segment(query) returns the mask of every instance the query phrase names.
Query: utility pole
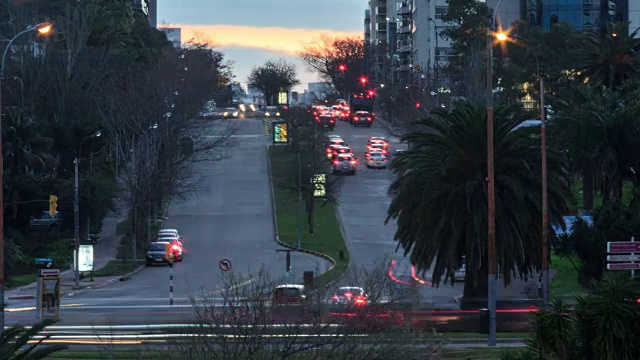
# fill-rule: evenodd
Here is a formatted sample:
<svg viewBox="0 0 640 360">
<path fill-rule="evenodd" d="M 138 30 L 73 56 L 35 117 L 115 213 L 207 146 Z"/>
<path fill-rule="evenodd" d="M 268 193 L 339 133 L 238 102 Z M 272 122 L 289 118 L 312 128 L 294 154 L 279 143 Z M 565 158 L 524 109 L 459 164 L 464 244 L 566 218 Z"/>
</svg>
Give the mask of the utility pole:
<svg viewBox="0 0 640 360">
<path fill-rule="evenodd" d="M 298 243 L 297 245 L 298 249 L 302 249 L 302 222 L 303 211 L 302 188 L 302 176 L 301 153 L 301 146 L 299 142 L 298 145 L 298 175 Z"/>
<path fill-rule="evenodd" d="M 541 127 L 541 141 L 542 191 L 542 274 L 542 290 L 543 304 L 547 305 L 549 300 L 549 259 L 548 236 L 548 230 L 549 226 L 548 219 L 548 194 L 547 171 L 546 126 L 545 122 L 546 119 L 544 97 L 544 74 L 542 70 L 538 69 L 539 74 L 540 92 L 540 105 Z"/>
<path fill-rule="evenodd" d="M 75 287 L 78 288 L 79 286 L 80 275 L 79 266 L 79 257 L 80 235 L 79 212 L 79 162 L 80 160 L 78 156 L 74 160 L 74 239 L 74 244 L 75 254 L 74 259 L 75 281 Z"/>
<path fill-rule="evenodd" d="M 137 184 L 138 186 L 136 168 L 135 143 L 132 149 L 132 160 L 133 182 L 133 193 L 131 194 L 132 198 L 132 213 L 131 226 L 132 258 L 132 269 L 136 269 L 137 259 L 137 246 L 136 242 L 137 224 L 136 220 L 137 212 L 137 207 L 135 195 L 137 191 Z"/>
<path fill-rule="evenodd" d="M 488 346 L 496 346 L 496 274 L 497 276 L 495 237 L 495 195 L 494 162 L 494 128 L 493 99 L 492 64 L 493 60 L 492 47 L 493 36 L 490 28 L 487 38 L 487 122 L 487 164 L 488 222 L 488 297 L 489 323 L 489 331 Z"/>
</svg>

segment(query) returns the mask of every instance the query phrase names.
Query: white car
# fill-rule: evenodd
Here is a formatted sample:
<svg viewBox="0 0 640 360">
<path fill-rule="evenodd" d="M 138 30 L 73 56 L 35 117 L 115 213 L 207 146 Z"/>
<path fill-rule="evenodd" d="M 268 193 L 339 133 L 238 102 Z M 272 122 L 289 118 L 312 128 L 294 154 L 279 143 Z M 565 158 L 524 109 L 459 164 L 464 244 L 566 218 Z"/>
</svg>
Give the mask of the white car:
<svg viewBox="0 0 640 360">
<path fill-rule="evenodd" d="M 368 168 L 387 168 L 387 164 L 388 162 L 386 156 L 380 153 L 368 153 L 366 157 L 366 161 L 365 163 Z"/>
<path fill-rule="evenodd" d="M 389 154 L 388 153 L 388 148 L 385 144 L 380 142 L 381 143 L 369 143 L 367 146 L 367 150 L 370 151 L 375 149 L 379 150 L 385 155 Z"/>
</svg>

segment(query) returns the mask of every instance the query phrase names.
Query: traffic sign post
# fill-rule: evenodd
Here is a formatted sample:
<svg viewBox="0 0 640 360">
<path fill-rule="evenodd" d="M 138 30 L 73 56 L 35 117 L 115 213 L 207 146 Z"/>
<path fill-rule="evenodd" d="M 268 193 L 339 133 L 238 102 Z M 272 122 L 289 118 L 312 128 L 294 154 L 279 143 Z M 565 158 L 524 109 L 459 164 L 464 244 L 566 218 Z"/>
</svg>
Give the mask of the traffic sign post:
<svg viewBox="0 0 640 360">
<path fill-rule="evenodd" d="M 219 268 L 224 272 L 231 270 L 232 266 L 231 261 L 227 259 L 221 259 L 219 263 Z"/>
<path fill-rule="evenodd" d="M 54 262 L 52 258 L 35 258 L 34 261 L 36 268 L 41 269 L 48 269 L 52 267 Z"/>
<path fill-rule="evenodd" d="M 54 318 L 56 319 L 60 317 L 60 277 L 58 276 L 39 276 L 37 283 L 37 292 L 36 315 L 38 319 L 50 318 Z M 41 270 L 41 274 L 49 272 L 54 273 L 49 270 Z M 60 270 L 56 270 L 58 275 Z"/>
<path fill-rule="evenodd" d="M 630 242 L 607 242 L 607 253 L 616 255 L 607 255 L 607 262 L 608 260 L 607 269 L 610 270 L 620 270 L 631 271 L 631 275 L 635 277 L 635 270 L 640 268 L 640 263 L 636 263 L 635 261 L 640 261 L 640 255 L 636 255 L 636 253 L 640 252 L 640 242 L 636 243 L 635 241 L 635 237 L 632 237 Z"/>
<path fill-rule="evenodd" d="M 295 251 L 291 249 L 277 249 L 276 252 L 285 252 L 286 254 L 286 274 L 287 276 L 290 274 L 291 270 L 291 251 Z"/>
</svg>

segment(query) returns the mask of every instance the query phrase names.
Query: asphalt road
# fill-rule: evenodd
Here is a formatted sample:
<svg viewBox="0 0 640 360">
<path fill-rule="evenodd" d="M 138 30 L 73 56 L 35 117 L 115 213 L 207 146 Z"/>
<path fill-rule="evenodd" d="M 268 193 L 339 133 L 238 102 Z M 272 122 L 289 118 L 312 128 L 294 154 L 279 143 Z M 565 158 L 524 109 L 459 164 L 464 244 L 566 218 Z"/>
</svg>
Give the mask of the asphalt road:
<svg viewBox="0 0 640 360">
<path fill-rule="evenodd" d="M 234 137 L 235 147 L 226 150 L 229 158 L 215 162 L 197 163 L 194 173 L 199 181 L 194 193 L 181 200 L 174 201 L 171 205 L 165 227 L 178 229 L 184 238 L 185 251 L 184 260 L 174 266 L 174 297 L 184 299 L 201 296 L 212 296 L 229 285 L 228 278 L 232 275 L 244 282 L 253 280 L 261 268 L 265 269 L 274 283 L 302 283 L 302 274 L 304 270 L 323 271 L 328 267 L 325 260 L 302 253 L 292 253 L 292 273 L 285 277 L 285 254 L 274 251 L 279 248 L 274 239 L 270 184 L 267 166 L 266 146 L 269 140 L 265 133 L 265 127 L 261 119 L 223 120 L 234 121 L 239 125 L 239 131 Z M 143 306 L 160 303 L 169 304 L 169 266 L 153 266 L 145 269 L 129 280 L 79 294 L 69 300 L 77 304 L 133 304 Z M 227 272 L 220 271 L 219 261 L 228 258 L 233 268 Z M 35 299 L 25 303 L 11 304 L 11 307 L 21 307 L 34 306 Z M 107 317 L 112 321 L 120 318 L 110 313 Z M 114 308 L 115 313 L 127 313 Z M 82 311 L 85 316 L 91 312 Z M 216 135 L 212 128 L 212 136 Z"/>
<path fill-rule="evenodd" d="M 387 192 L 394 176 L 389 169 L 368 169 L 365 165 L 365 157 L 366 145 L 370 136 L 383 136 L 391 141 L 390 154 L 400 148 L 406 148 L 406 144 L 401 144 L 399 139 L 392 136 L 375 121 L 371 128 L 351 126 L 348 122 L 339 121 L 334 131 L 329 133 L 341 135 L 359 160 L 356 176 L 348 176 L 342 184 L 339 197 L 338 214 L 343 225 L 353 267 L 371 270 L 379 268 L 382 261 L 390 268 L 393 279 L 401 283 L 416 283 L 412 276 L 411 265 L 404 257 L 401 249 L 396 253 L 397 243 L 393 241 L 397 225 L 392 221 L 385 226 L 385 221 L 391 200 Z M 462 295 L 463 287 L 462 282 L 452 285 L 443 285 L 439 288 L 430 287 L 429 276 L 422 279 L 425 284 L 418 283 L 422 301 L 440 305 L 451 305 L 455 296 Z"/>
</svg>

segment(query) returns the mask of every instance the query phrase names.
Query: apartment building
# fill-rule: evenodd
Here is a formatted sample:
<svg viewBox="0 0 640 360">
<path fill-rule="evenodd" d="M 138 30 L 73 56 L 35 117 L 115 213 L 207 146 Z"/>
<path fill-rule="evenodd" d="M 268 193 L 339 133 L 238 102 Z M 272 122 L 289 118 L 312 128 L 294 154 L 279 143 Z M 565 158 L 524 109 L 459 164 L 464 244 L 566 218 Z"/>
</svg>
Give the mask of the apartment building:
<svg viewBox="0 0 640 360">
<path fill-rule="evenodd" d="M 368 39 L 368 43 L 371 47 L 373 54 L 372 58 L 369 64 L 369 71 L 373 76 L 375 82 L 384 83 L 392 80 L 395 75 L 391 69 L 395 68 L 396 59 L 394 56 L 397 46 L 397 35 L 399 19 L 397 13 L 400 6 L 401 0 L 369 0 L 369 16 L 367 21 L 367 13 L 365 10 L 365 39 Z"/>
<path fill-rule="evenodd" d="M 631 21 L 630 32 L 640 27 L 640 0 L 526 0 L 525 18 L 531 26 L 541 26 L 546 29 L 549 29 L 551 25 L 561 22 L 567 22 L 573 25 L 576 29 L 587 30 L 591 29 L 598 30 L 604 30 L 608 22 L 627 21 Z"/>
<path fill-rule="evenodd" d="M 364 27 L 364 40 L 366 44 L 372 43 L 371 42 L 371 12 L 369 9 L 365 10 Z"/>
</svg>

